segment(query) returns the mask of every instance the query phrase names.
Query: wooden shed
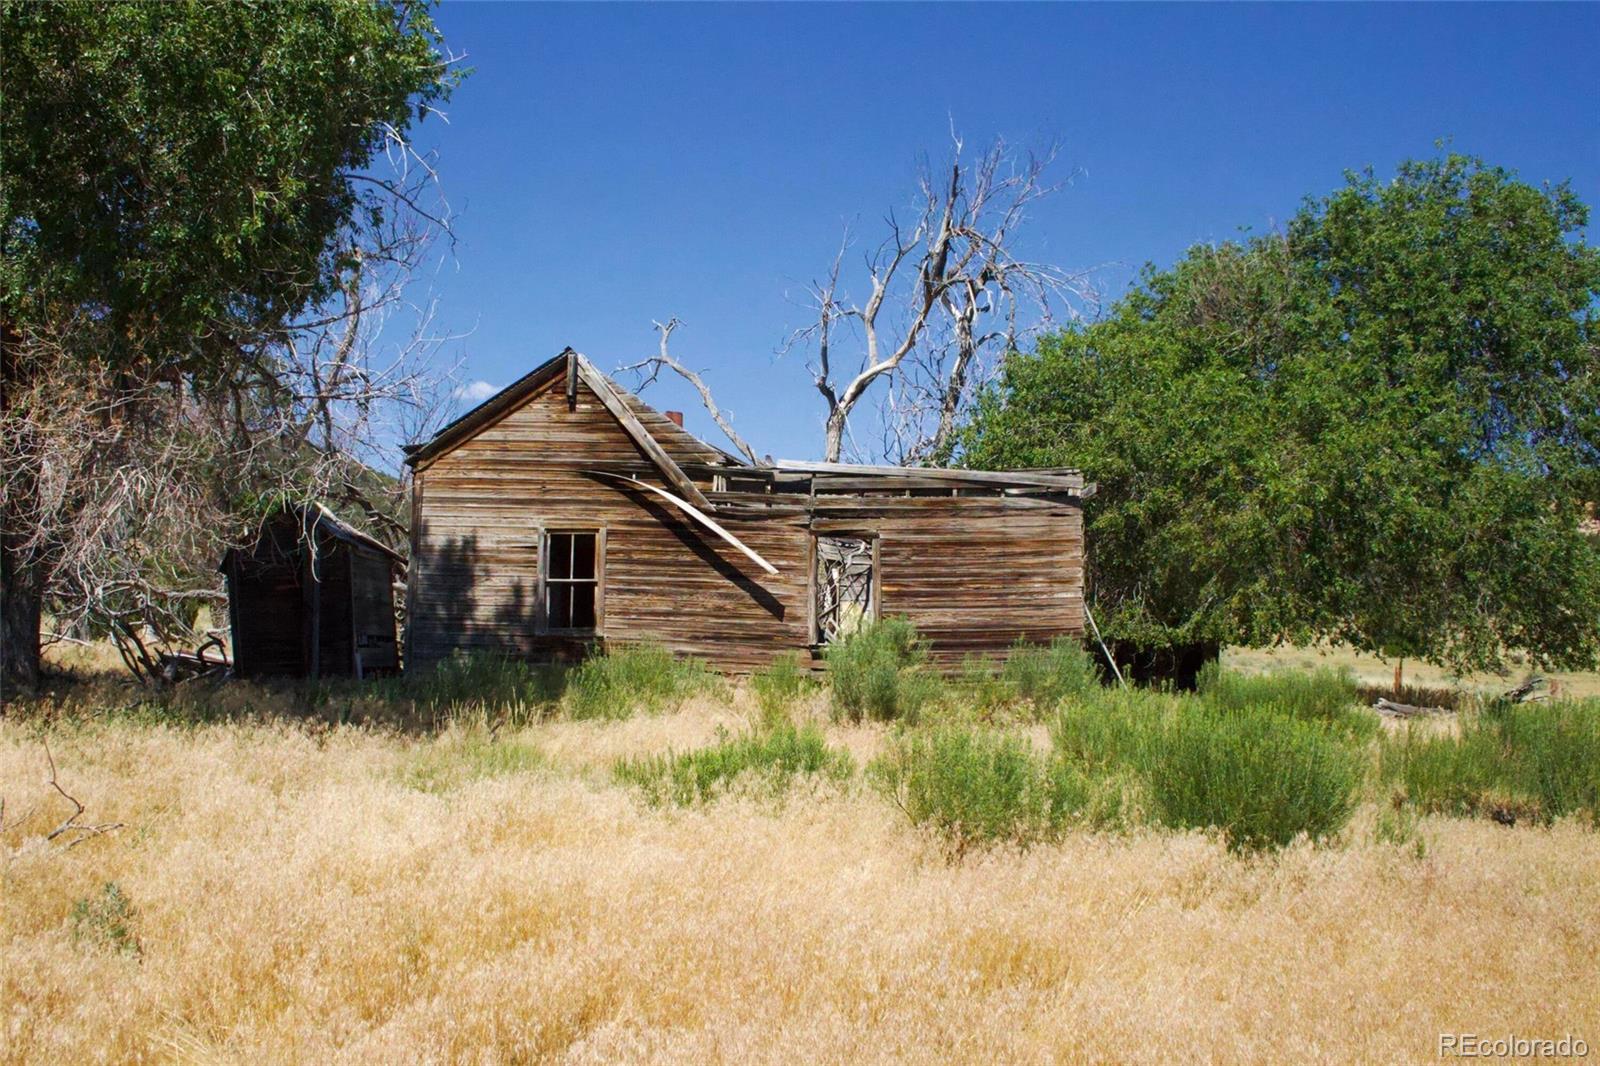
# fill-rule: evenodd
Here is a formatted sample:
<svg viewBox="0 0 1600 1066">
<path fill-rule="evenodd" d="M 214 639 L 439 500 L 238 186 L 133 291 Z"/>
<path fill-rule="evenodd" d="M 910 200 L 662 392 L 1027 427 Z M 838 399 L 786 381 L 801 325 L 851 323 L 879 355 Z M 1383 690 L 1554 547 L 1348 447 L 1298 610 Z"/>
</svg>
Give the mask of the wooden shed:
<svg viewBox="0 0 1600 1066">
<path fill-rule="evenodd" d="M 634 397 L 569 348 L 407 452 L 413 472 L 407 663 L 425 664 L 470 650 L 492 650 L 537 659 L 575 658 L 595 644 L 650 641 L 732 672 L 749 671 L 793 651 L 820 661 L 822 648 L 863 617 L 905 616 L 929 639 L 935 660 L 953 666 L 970 653 L 1002 655 L 1019 639 L 1036 642 L 1082 633 L 1084 565 L 1081 501 L 1091 491 L 1078 472 L 1060 469 L 998 472 L 791 462 L 754 466 L 700 440 Z"/>
<path fill-rule="evenodd" d="M 288 507 L 263 524 L 250 545 L 228 551 L 220 567 L 226 576 L 235 677 L 361 677 L 376 672 L 394 672 L 399 666 L 394 584 L 405 563 L 395 551 L 347 524 L 321 505 Z"/>
</svg>

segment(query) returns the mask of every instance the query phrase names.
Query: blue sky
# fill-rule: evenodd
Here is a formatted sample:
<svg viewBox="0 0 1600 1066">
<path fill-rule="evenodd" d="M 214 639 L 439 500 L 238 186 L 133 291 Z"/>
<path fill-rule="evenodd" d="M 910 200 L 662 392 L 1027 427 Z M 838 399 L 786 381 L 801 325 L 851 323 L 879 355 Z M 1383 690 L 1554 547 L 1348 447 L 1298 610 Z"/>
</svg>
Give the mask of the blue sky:
<svg viewBox="0 0 1600 1066">
<path fill-rule="evenodd" d="M 824 410 L 799 359 L 775 357 L 784 335 L 806 321 L 798 290 L 827 267 L 846 223 L 869 235 L 886 210 L 911 202 L 919 158 L 947 156 L 951 122 L 974 147 L 1000 136 L 1021 147 L 1061 144 L 1057 176 L 1072 184 L 1033 210 L 1024 241 L 1029 256 L 1071 268 L 1097 267 L 1100 288 L 1115 297 L 1145 261 L 1168 265 L 1190 245 L 1272 228 L 1306 196 L 1332 190 L 1348 167 L 1389 171 L 1400 159 L 1430 154 L 1437 139 L 1540 182 L 1570 179 L 1586 202 L 1600 206 L 1600 5 L 1283 6 L 1049 5 L 560 5 L 447 3 L 435 13 L 450 47 L 475 69 L 448 105 L 449 124 L 424 123 L 420 141 L 438 150 L 445 190 L 458 216 L 455 255 L 433 279 L 440 325 L 464 336 L 449 349 L 464 358 L 463 384 L 503 385 L 570 343 L 607 370 L 653 351 L 652 318 L 680 317 L 674 353 L 703 372 L 756 449 L 786 458 L 819 455 Z M 687 388 L 663 382 L 643 394 L 655 407 L 684 409 L 690 429 L 721 443 Z"/>
</svg>

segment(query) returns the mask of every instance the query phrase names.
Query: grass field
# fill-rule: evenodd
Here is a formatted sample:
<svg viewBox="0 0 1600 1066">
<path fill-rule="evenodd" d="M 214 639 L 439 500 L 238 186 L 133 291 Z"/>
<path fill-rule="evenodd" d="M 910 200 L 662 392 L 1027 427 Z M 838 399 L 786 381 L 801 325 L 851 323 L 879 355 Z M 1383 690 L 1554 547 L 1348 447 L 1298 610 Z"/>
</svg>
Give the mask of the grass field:
<svg viewBox="0 0 1600 1066">
<path fill-rule="evenodd" d="M 788 744 L 751 753 L 727 742 L 773 714 L 769 691 L 694 682 L 653 715 L 615 716 L 462 716 L 438 730 L 331 724 L 348 709 L 293 717 L 282 698 L 233 686 L 190 697 L 186 713 L 213 698 L 229 721 L 170 724 L 146 710 L 95 714 L 93 693 L 0 720 L 0 1059 L 8 1062 L 785 1061 L 1436 1061 L 1440 1033 L 1600 1038 L 1600 834 L 1578 817 L 1507 828 L 1489 820 L 1425 815 L 1396 834 L 1389 795 L 1369 783 L 1350 821 L 1325 843 L 1237 854 L 1216 833 L 1132 823 L 1118 829 L 1070 828 L 1030 847 L 1002 843 L 952 854 L 948 839 L 909 820 L 863 770 L 907 737 L 905 724 L 835 720 L 825 693 L 780 685 L 784 711 L 803 727 Z M 630 781 L 684 753 L 721 753 L 682 765 L 702 784 L 728 765 L 754 767 L 709 802 L 659 802 Z M 47 750 L 63 787 L 87 807 L 79 822 L 123 824 L 69 848 L 44 838 L 73 808 L 49 787 Z M 776 789 L 758 766 L 798 766 L 812 741 L 828 750 L 827 772 L 797 772 Z M 1052 745 L 1052 727 L 1018 718 L 992 727 L 1041 753 Z"/>
<path fill-rule="evenodd" d="M 1226 649 L 1222 660 L 1228 668 L 1248 672 L 1265 672 L 1277 669 L 1311 670 L 1321 668 L 1347 670 L 1364 685 L 1387 688 L 1392 685 L 1395 663 L 1374 656 L 1336 647 L 1308 647 L 1291 645 L 1275 649 Z M 1600 672 L 1536 671 L 1521 663 L 1506 676 L 1491 674 L 1469 674 L 1461 678 L 1437 666 L 1408 660 L 1403 663 L 1403 684 L 1424 688 L 1462 688 L 1474 691 L 1496 693 L 1507 691 L 1533 672 L 1554 682 L 1558 693 L 1575 698 L 1600 697 Z"/>
</svg>

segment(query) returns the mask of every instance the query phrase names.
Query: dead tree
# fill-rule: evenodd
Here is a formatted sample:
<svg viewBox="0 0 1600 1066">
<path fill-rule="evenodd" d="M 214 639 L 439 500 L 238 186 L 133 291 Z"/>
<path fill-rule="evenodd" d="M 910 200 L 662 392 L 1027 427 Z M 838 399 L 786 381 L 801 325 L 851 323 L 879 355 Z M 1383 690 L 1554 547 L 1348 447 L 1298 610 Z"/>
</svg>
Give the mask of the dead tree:
<svg viewBox="0 0 1600 1066">
<path fill-rule="evenodd" d="M 806 368 L 826 407 L 823 449 L 825 461 L 841 460 L 852 414 L 867 397 L 877 395 L 883 440 L 879 453 L 900 464 L 926 464 L 946 460 L 965 405 L 993 370 L 999 355 L 1018 346 L 1029 332 L 1047 326 L 1060 314 L 1075 317 L 1081 304 L 1094 298 L 1088 275 L 1025 259 L 1017 250 L 1017 235 L 1033 204 L 1057 189 L 1043 180 L 1055 154 L 1017 155 L 999 140 L 969 166 L 957 136 L 948 168 L 937 175 L 925 168 L 919 182 L 915 219 L 905 224 L 893 211 L 884 219 L 888 233 L 864 260 L 866 300 L 857 302 L 846 293 L 846 261 L 854 241 L 848 232 L 823 279 L 808 286 L 806 302 L 814 321 L 789 335 L 779 351 L 804 353 Z M 655 324 L 661 338 L 658 353 L 622 369 L 639 371 L 647 384 L 665 367 L 694 385 L 715 422 L 752 462 L 756 456 L 717 408 L 703 379 L 669 354 L 667 341 L 678 320 Z"/>
<path fill-rule="evenodd" d="M 846 294 L 842 274 L 850 242 L 848 234 L 824 279 L 807 290 L 815 321 L 792 335 L 784 349 L 806 351 L 807 367 L 826 406 L 824 459 L 837 462 L 843 453 L 850 417 L 863 399 L 879 385 L 886 457 L 908 465 L 924 464 L 946 458 L 962 409 L 999 354 L 1017 347 L 1026 331 L 1049 324 L 1059 312 L 1075 316 L 1078 303 L 1093 298 L 1087 275 L 1027 260 L 1017 252 L 1017 234 L 1033 204 L 1057 189 L 1043 180 L 1055 154 L 1017 156 L 998 140 L 969 167 L 964 161 L 962 140 L 955 138 L 949 168 L 938 176 L 926 170 L 919 184 L 918 215 L 906 226 L 892 213 L 885 220 L 888 234 L 866 258 L 866 300 L 857 303 Z"/>
</svg>

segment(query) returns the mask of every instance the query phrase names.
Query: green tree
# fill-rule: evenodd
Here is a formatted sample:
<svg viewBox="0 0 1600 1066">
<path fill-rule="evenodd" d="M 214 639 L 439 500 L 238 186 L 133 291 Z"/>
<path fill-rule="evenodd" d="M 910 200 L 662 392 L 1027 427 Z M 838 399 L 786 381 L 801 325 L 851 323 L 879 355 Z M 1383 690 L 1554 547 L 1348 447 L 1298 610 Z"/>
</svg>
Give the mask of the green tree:
<svg viewBox="0 0 1600 1066">
<path fill-rule="evenodd" d="M 426 5 L 412 0 L 356 2 L 37 4 L 6 0 L 0 11 L 0 229 L 0 387 L 7 471 L 1 529 L 0 680 L 29 682 L 37 675 L 40 610 L 64 551 L 42 516 L 91 512 L 74 478 L 116 463 L 119 476 L 138 466 L 142 453 L 185 433 L 203 416 L 241 427 L 285 386 L 281 349 L 295 316 L 358 291 L 362 269 L 351 230 L 383 230 L 407 204 L 404 189 L 369 169 L 379 152 L 407 149 L 407 131 L 455 84 Z M 119 448 L 64 465 L 50 454 L 72 423 L 115 426 Z M 42 384 L 57 376 L 84 396 L 82 405 L 41 415 Z M 182 420 L 153 417 L 166 409 L 186 412 Z"/>
<path fill-rule="evenodd" d="M 1281 234 L 1193 250 L 1170 271 L 1147 270 L 1142 285 L 1100 321 L 1043 339 L 1035 352 L 1011 357 L 997 386 L 982 397 L 964 437 L 964 459 L 975 466 L 1078 465 L 1100 484 L 1087 516 L 1093 596 L 1107 634 L 1141 647 L 1332 640 L 1391 657 L 1417 657 L 1457 668 L 1500 667 L 1513 649 L 1553 665 L 1588 666 L 1600 650 L 1600 546 L 1579 531 L 1584 503 L 1600 498 L 1600 253 L 1582 240 L 1588 211 L 1566 185 L 1539 189 L 1473 159 L 1453 155 L 1402 165 L 1391 182 L 1362 172 L 1329 197 L 1307 202 Z"/>
</svg>

